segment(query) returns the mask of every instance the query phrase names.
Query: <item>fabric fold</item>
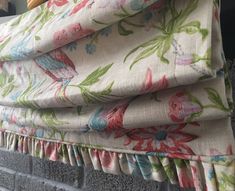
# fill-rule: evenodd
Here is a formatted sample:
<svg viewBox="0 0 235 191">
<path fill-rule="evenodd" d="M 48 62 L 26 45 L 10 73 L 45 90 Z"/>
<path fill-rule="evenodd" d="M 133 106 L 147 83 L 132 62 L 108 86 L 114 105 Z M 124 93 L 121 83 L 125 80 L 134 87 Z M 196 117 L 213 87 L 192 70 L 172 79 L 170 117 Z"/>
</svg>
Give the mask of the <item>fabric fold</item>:
<svg viewBox="0 0 235 191">
<path fill-rule="evenodd" d="M 34 126 L 20 126 L 13 123 L 3 122 L 1 124 L 1 131 L 6 132 L 15 133 L 23 136 L 34 137 L 43 140 L 45 139 L 54 142 L 62 142 L 70 144 L 77 144 L 93 148 L 105 148 L 112 151 L 116 151 L 116 149 L 122 149 L 134 153 L 139 151 L 143 151 L 154 154 L 155 152 L 166 153 L 173 157 L 176 156 L 183 158 L 187 158 L 191 155 L 205 156 L 228 155 L 233 155 L 235 148 L 230 121 L 230 117 L 225 119 L 221 119 L 208 121 L 188 123 L 183 123 L 175 125 L 164 125 L 135 129 L 124 129 L 108 130 L 98 133 L 94 131 L 93 132 L 79 133 L 75 131 L 58 130 L 58 129 L 51 127 L 51 129 L 45 129 Z M 223 140 L 223 145 L 219 142 L 214 140 Z M 221 158 L 216 159 L 218 163 Z"/>
<path fill-rule="evenodd" d="M 1 25 L 0 44 L 0 147 L 42 158 L 61 162 L 75 166 L 91 165 L 94 169 L 113 174 L 126 174 L 160 182 L 167 180 L 184 188 L 193 188 L 197 191 L 233 191 L 235 187 L 235 146 L 231 126 L 232 92 L 229 74 L 223 52 L 219 18 L 220 2 L 212 0 L 109 0 L 97 0 L 61 1 L 51 0 L 43 5 L 7 23 Z"/>
<path fill-rule="evenodd" d="M 103 149 L 104 148 L 90 148 L 78 146 L 74 144 L 67 144 L 56 142 L 52 142 L 48 141 L 16 134 L 0 132 L 0 138 L 1 146 L 5 146 L 6 148 L 42 158 L 58 161 L 75 166 L 76 165 L 80 166 L 81 165 L 93 166 L 94 170 L 101 170 L 107 173 L 111 173 L 117 175 L 124 174 L 141 177 L 147 180 L 153 180 L 162 182 L 168 180 L 173 184 L 178 184 L 183 188 L 194 188 L 197 190 L 211 190 L 234 191 L 234 186 L 233 181 L 234 177 L 235 163 L 234 156 L 218 155 L 220 159 L 221 163 L 215 162 L 213 157 L 206 161 L 203 160 L 204 157 L 196 156 L 197 159 L 181 159 L 176 156 L 171 157 L 162 155 L 160 156 L 149 155 L 148 153 L 138 153 L 132 154 L 126 153 L 121 150 L 115 152 Z M 193 175 L 197 177 L 197 179 L 192 179 Z"/>
<path fill-rule="evenodd" d="M 197 83 L 199 81 L 211 79 L 216 77 L 216 73 L 220 71 L 223 67 L 224 62 L 221 47 L 221 38 L 219 28 L 219 23 L 213 14 L 213 1 L 202 2 L 197 0 L 193 0 L 193 3 L 189 2 L 180 1 L 175 5 L 178 10 L 185 12 L 185 16 L 179 20 L 174 21 L 174 17 L 173 13 L 169 9 L 167 1 L 160 7 L 148 8 L 133 17 L 129 17 L 111 26 L 107 27 L 87 38 L 83 38 L 59 49 L 56 49 L 51 52 L 32 59 L 28 58 L 27 60 L 1 63 L 0 67 L 1 75 L 3 82 L 0 86 L 1 90 L 0 98 L 1 104 L 14 105 L 25 107 L 51 108 L 56 107 L 74 107 L 80 105 L 89 105 L 104 102 L 109 102 L 151 92 L 160 91 L 164 89 Z M 161 28 L 162 22 L 167 19 L 166 25 L 170 25 L 173 21 L 172 27 L 177 31 L 169 31 L 166 35 L 165 29 Z M 122 34 L 120 27 L 129 32 L 128 34 Z M 160 47 L 167 43 L 164 52 Z M 177 23 L 181 23 L 181 25 L 174 28 Z M 18 47 L 17 43 L 14 44 Z"/>
<path fill-rule="evenodd" d="M 117 0 L 113 1 L 95 0 L 65 1 L 63 0 L 59 3 L 56 1 L 49 1 L 38 7 L 17 17 L 7 23 L 1 24 L 0 53 L 0 61 L 11 61 L 32 58 L 60 47 L 78 39 L 85 37 L 90 34 L 124 18 L 130 17 L 146 8 L 154 3 L 158 2 L 158 0 L 150 0 L 146 1 L 142 0 Z M 159 5 L 155 4 L 156 6 L 160 6 L 162 0 L 160 0 Z"/>
<path fill-rule="evenodd" d="M 54 128 L 61 130 L 83 132 L 89 131 L 91 130 L 100 131 L 124 128 L 127 129 L 149 127 L 159 125 L 170 124 L 218 119 L 223 118 L 230 115 L 231 108 L 228 104 L 224 81 L 223 77 L 219 77 L 212 80 L 203 82 L 188 86 L 184 86 L 159 92 L 126 99 L 109 104 L 105 104 L 90 106 L 82 106 L 74 108 L 46 109 L 35 109 L 0 106 L 0 118 L 1 120 L 15 123 L 19 125 L 28 126 L 37 126 L 45 128 Z"/>
</svg>

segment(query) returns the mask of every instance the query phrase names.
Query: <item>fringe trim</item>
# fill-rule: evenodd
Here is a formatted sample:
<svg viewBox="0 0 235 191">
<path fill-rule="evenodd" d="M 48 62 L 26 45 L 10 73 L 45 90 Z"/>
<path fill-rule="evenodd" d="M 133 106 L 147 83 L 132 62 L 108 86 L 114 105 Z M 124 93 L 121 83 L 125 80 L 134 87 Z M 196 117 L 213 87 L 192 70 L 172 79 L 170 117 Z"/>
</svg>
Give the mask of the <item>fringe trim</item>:
<svg viewBox="0 0 235 191">
<path fill-rule="evenodd" d="M 92 166 L 96 170 L 101 170 L 106 173 L 116 174 L 117 175 L 124 174 L 141 177 L 147 180 L 153 180 L 161 182 L 168 180 L 173 184 L 178 184 L 183 188 L 194 188 L 198 191 L 202 191 L 206 190 L 211 191 L 234 191 L 235 187 L 235 157 L 232 155 L 225 156 L 221 155 L 212 157 L 208 156 L 197 156 L 175 155 L 164 153 L 151 153 L 131 151 L 129 152 L 124 150 L 99 147 L 100 146 L 78 144 L 42 139 L 18 134 L 7 131 L 0 131 L 0 147 L 3 147 L 11 151 L 15 151 L 37 157 L 54 161 L 58 161 L 75 166 Z"/>
</svg>

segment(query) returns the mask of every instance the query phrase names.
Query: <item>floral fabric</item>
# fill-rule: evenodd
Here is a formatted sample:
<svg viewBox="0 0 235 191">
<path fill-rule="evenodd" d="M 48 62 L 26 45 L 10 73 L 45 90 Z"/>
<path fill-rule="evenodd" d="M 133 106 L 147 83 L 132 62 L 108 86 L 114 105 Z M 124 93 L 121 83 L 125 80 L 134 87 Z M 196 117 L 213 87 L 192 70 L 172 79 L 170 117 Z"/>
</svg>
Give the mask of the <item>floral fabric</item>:
<svg viewBox="0 0 235 191">
<path fill-rule="evenodd" d="M 219 18 L 219 2 L 211 0 L 206 1 L 200 0 L 118 0 L 112 1 L 94 0 L 64 1 L 51 0 L 7 23 L 1 25 L 0 44 L 0 146 L 34 156 L 76 165 L 92 165 L 95 169 L 114 174 L 128 174 L 149 180 L 164 181 L 168 179 L 172 183 L 187 188 L 194 187 L 197 191 L 212 190 L 233 191 L 235 187 L 235 148 L 230 119 L 232 107 L 231 86 L 223 54 Z"/>
</svg>

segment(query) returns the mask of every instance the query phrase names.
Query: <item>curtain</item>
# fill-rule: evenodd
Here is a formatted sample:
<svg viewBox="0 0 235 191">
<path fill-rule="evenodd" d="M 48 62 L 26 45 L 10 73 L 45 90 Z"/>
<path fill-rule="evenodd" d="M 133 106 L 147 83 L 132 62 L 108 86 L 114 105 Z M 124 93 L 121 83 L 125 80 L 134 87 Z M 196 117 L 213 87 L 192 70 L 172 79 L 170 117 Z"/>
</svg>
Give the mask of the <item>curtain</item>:
<svg viewBox="0 0 235 191">
<path fill-rule="evenodd" d="M 235 187 L 235 167 L 234 140 L 231 126 L 232 96 L 227 64 L 224 58 L 220 28 L 220 2 L 211 0 L 117 0 L 113 1 L 93 0 L 68 1 L 64 0 L 51 0 L 7 23 L 1 24 L 0 41 L 0 145 L 5 148 L 38 157 L 80 166 L 85 165 L 92 165 L 94 169 L 114 174 L 127 174 L 161 182 L 167 180 L 184 188 L 194 188 L 198 191 L 203 190 L 218 191 L 233 191 Z"/>
</svg>

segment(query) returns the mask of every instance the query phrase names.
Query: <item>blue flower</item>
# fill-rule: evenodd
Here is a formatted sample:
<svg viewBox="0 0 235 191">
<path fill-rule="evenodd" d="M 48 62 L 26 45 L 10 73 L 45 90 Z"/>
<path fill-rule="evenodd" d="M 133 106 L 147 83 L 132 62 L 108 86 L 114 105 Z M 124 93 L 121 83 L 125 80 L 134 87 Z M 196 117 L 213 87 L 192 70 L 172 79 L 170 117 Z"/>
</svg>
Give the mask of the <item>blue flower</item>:
<svg viewBox="0 0 235 191">
<path fill-rule="evenodd" d="M 155 135 L 155 139 L 159 141 L 165 140 L 167 136 L 167 132 L 165 131 L 159 130 L 161 131 L 158 131 Z"/>
<path fill-rule="evenodd" d="M 96 46 L 93 44 L 86 44 L 85 48 L 87 53 L 89 54 L 93 54 L 96 50 Z"/>
<path fill-rule="evenodd" d="M 217 71 L 217 76 L 222 77 L 224 76 L 224 70 L 222 69 Z"/>
<path fill-rule="evenodd" d="M 17 98 L 21 95 L 21 91 L 19 91 L 17 92 L 10 96 L 10 97 L 13 101 L 17 101 Z"/>
<path fill-rule="evenodd" d="M 208 176 L 209 180 L 212 180 L 215 176 L 213 169 L 210 169 L 208 172 Z"/>
<path fill-rule="evenodd" d="M 25 37 L 20 41 L 18 42 L 11 48 L 10 52 L 10 56 L 11 58 L 16 60 L 21 59 L 27 58 L 29 56 L 34 53 L 34 50 L 31 48 L 29 48 L 27 47 L 29 42 L 30 42 L 31 38 L 31 36 L 29 35 Z"/>
<path fill-rule="evenodd" d="M 72 42 L 66 45 L 66 49 L 72 51 L 77 49 L 77 44 L 78 46 L 77 42 Z"/>
<path fill-rule="evenodd" d="M 225 162 L 226 161 L 224 157 L 222 156 L 216 155 L 218 156 L 213 156 L 212 159 L 212 161 L 219 162 Z"/>
<path fill-rule="evenodd" d="M 93 114 L 89 120 L 88 125 L 88 127 L 92 128 L 94 130 L 100 131 L 104 130 L 107 126 L 108 123 L 105 118 L 104 119 L 102 115 L 103 109 L 102 107 L 100 108 Z"/>
<path fill-rule="evenodd" d="M 144 4 L 142 0 L 135 0 L 137 1 L 132 1 L 130 5 L 132 10 L 137 11 L 142 10 L 144 8 Z"/>
<path fill-rule="evenodd" d="M 40 138 L 42 138 L 44 135 L 44 130 L 42 129 L 37 129 L 35 133 L 36 136 Z"/>
<path fill-rule="evenodd" d="M 147 12 L 144 16 L 145 21 L 147 21 L 151 20 L 151 19 L 153 16 L 154 15 L 150 12 Z"/>
<path fill-rule="evenodd" d="M 107 36 L 105 37 L 109 36 L 110 33 L 112 33 L 112 28 L 111 27 L 107 27 L 103 29 L 100 31 L 101 36 Z"/>
</svg>

